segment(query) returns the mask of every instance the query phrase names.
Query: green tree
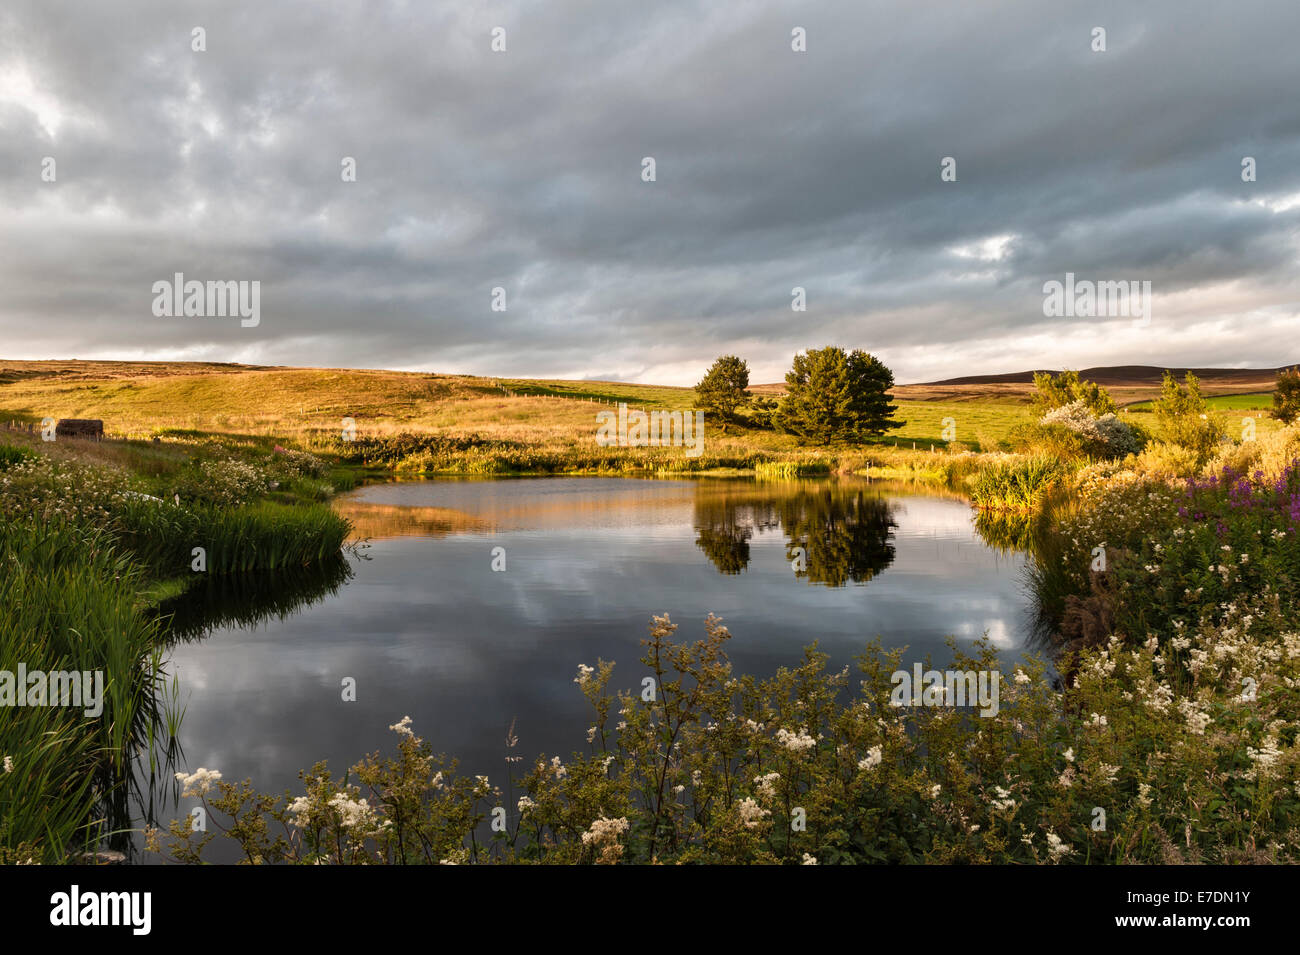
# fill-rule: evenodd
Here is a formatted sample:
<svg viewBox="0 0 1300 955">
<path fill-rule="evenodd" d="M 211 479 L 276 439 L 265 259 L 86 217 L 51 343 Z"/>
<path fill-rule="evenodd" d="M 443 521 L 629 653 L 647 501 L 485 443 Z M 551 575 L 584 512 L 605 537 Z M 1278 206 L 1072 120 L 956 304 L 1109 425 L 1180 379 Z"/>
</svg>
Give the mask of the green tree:
<svg viewBox="0 0 1300 955">
<path fill-rule="evenodd" d="M 1300 368 L 1282 369 L 1278 374 L 1276 388 L 1273 397 L 1273 407 L 1270 413 L 1273 418 L 1289 424 L 1300 418 Z"/>
<path fill-rule="evenodd" d="M 1117 412 L 1116 406 L 1108 391 L 1096 383 L 1080 379 L 1076 371 L 1066 370 L 1057 375 L 1047 372 L 1034 372 L 1035 395 L 1033 401 L 1035 412 L 1040 416 L 1056 409 L 1082 400 L 1095 417 Z"/>
<path fill-rule="evenodd" d="M 1227 434 L 1220 417 L 1212 412 L 1201 392 L 1198 378 L 1190 371 L 1185 374 L 1185 385 L 1180 385 L 1167 369 L 1163 377 L 1160 397 L 1155 403 L 1155 412 L 1164 440 L 1169 443 L 1196 452 L 1198 465 L 1208 459 Z"/>
<path fill-rule="evenodd" d="M 696 395 L 695 407 L 703 410 L 721 420 L 724 432 L 728 423 L 736 420 L 735 409 L 748 400 L 749 370 L 747 363 L 736 356 L 728 355 L 717 358 L 703 378 L 695 387 Z"/>
<path fill-rule="evenodd" d="M 837 345 L 795 355 L 792 369 L 786 376 L 787 392 L 773 419 L 778 430 L 798 436 L 801 442 L 857 442 L 905 424 L 892 418 L 898 407 L 889 402 L 889 390 L 893 385 L 893 373 L 874 356 L 856 349 L 847 353 Z"/>
</svg>

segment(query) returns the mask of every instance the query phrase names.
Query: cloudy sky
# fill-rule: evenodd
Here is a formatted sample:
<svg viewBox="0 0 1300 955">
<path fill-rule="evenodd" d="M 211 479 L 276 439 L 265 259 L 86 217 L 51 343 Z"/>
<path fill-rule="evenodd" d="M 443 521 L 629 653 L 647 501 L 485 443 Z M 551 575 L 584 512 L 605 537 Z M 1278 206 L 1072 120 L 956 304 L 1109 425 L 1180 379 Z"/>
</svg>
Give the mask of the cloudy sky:
<svg viewBox="0 0 1300 955">
<path fill-rule="evenodd" d="M 4 1 L 0 27 L 0 358 L 198 359 L 692 384 L 720 352 L 748 358 L 756 381 L 780 380 L 796 350 L 835 343 L 876 352 L 903 382 L 1031 368 L 1126 364 L 1273 366 L 1300 360 L 1300 5 L 1293 0 L 1099 2 L 858 0 L 632 3 L 229 0 L 208 3 Z M 260 281 L 261 323 L 253 329 L 224 317 L 155 317 L 152 286 L 179 271 L 189 279 Z M 1079 279 L 1151 281 L 1153 320 L 1045 317 L 1043 284 L 1073 271 Z M 791 310 L 793 287 L 806 288 L 807 311 Z M 1257 181 L 1242 182 L 1242 157 L 1254 157 Z M 956 182 L 941 180 L 943 157 L 956 159 Z M 356 159 L 356 182 L 343 182 L 342 157 Z M 794 28 L 806 30 L 806 53 L 791 49 Z M 655 158 L 655 182 L 642 181 L 643 157 Z M 506 311 L 491 310 L 493 288 L 505 289 Z M 1094 52 L 1094 27 L 1105 28 L 1105 52 Z M 492 51 L 495 27 L 504 28 L 505 52 Z M 192 50 L 194 28 L 204 29 L 205 51 Z"/>
</svg>

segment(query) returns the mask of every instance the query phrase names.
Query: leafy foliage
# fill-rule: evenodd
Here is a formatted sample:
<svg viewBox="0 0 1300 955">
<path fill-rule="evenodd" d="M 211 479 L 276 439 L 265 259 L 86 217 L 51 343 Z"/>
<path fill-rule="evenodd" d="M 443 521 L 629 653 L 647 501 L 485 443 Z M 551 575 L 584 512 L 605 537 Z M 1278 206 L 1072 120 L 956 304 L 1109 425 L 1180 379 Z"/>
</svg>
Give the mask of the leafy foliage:
<svg viewBox="0 0 1300 955">
<path fill-rule="evenodd" d="M 1300 368 L 1290 368 L 1279 372 L 1275 391 L 1273 397 L 1272 417 L 1288 424 L 1295 422 L 1300 416 Z"/>
<path fill-rule="evenodd" d="M 1066 370 L 1057 375 L 1047 372 L 1036 372 L 1034 376 L 1035 394 L 1033 400 L 1034 410 L 1041 416 L 1054 410 L 1080 401 L 1096 417 L 1117 412 L 1114 401 L 1106 390 L 1096 383 L 1080 379 L 1075 370 Z"/>
<path fill-rule="evenodd" d="M 858 443 L 905 424 L 892 418 L 897 409 L 890 401 L 888 392 L 893 385 L 893 373 L 874 356 L 856 349 L 847 353 L 837 345 L 795 355 L 792 370 L 786 375 L 787 393 L 774 417 L 778 430 L 798 436 L 803 441 Z"/>
<path fill-rule="evenodd" d="M 734 355 L 728 355 L 717 358 L 703 378 L 695 387 L 696 397 L 695 406 L 714 416 L 721 421 L 724 427 L 736 418 L 736 410 L 748 399 L 749 371 L 747 363 Z"/>
<path fill-rule="evenodd" d="M 1194 452 L 1199 463 L 1207 462 L 1226 436 L 1226 430 L 1219 414 L 1210 410 L 1201 392 L 1198 378 L 1190 371 L 1186 373 L 1185 384 L 1180 385 L 1167 370 L 1163 377 L 1161 395 L 1155 404 L 1155 411 L 1165 441 Z"/>
</svg>

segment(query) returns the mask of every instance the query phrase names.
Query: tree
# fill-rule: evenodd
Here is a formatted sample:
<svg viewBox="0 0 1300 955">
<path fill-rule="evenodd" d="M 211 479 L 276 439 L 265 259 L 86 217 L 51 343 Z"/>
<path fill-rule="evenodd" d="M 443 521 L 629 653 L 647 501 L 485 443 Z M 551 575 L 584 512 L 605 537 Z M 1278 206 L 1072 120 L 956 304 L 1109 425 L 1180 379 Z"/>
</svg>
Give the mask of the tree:
<svg viewBox="0 0 1300 955">
<path fill-rule="evenodd" d="M 735 420 L 735 409 L 748 400 L 749 371 L 747 363 L 736 356 L 728 355 L 717 358 L 703 378 L 695 387 L 696 395 L 695 407 L 715 416 L 722 422 L 724 432 L 728 422 Z"/>
<path fill-rule="evenodd" d="M 778 430 L 796 435 L 803 441 L 832 442 L 857 442 L 905 424 L 892 418 L 898 407 L 890 403 L 888 391 L 893 385 L 893 373 L 874 356 L 856 349 L 849 353 L 836 345 L 795 355 L 792 369 L 786 376 L 787 392 L 773 419 Z"/>
<path fill-rule="evenodd" d="M 1278 374 L 1276 388 L 1273 397 L 1273 407 L 1270 413 L 1273 418 L 1289 424 L 1300 418 L 1300 368 L 1282 369 Z"/>
<path fill-rule="evenodd" d="M 1155 402 L 1155 413 L 1160 424 L 1163 438 L 1166 442 L 1196 452 L 1198 465 L 1208 459 L 1226 434 L 1222 421 L 1211 411 L 1201 393 L 1197 377 L 1190 371 L 1185 374 L 1185 385 L 1179 385 L 1170 372 L 1165 370 L 1162 382 L 1161 397 Z"/>
<path fill-rule="evenodd" d="M 1036 390 L 1033 403 L 1036 413 L 1040 416 L 1057 409 L 1082 400 L 1095 417 L 1116 413 L 1117 409 L 1113 399 L 1105 389 L 1096 383 L 1080 379 L 1076 371 L 1066 370 L 1057 375 L 1047 372 L 1036 372 L 1033 379 Z"/>
</svg>

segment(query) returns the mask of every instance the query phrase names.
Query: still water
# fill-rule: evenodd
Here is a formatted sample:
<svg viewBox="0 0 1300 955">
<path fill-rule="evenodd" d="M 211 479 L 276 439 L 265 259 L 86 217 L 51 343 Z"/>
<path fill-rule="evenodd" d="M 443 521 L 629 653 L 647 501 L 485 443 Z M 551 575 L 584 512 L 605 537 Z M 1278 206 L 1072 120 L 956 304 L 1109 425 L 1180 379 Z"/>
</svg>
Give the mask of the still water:
<svg viewBox="0 0 1300 955">
<path fill-rule="evenodd" d="M 391 751 L 389 726 L 407 714 L 435 750 L 460 757 L 460 770 L 504 782 L 504 736 L 513 721 L 523 757 L 584 750 L 590 713 L 573 680 L 579 664 L 617 661 L 612 688 L 640 688 L 640 646 L 652 614 L 669 614 L 681 639 L 699 639 L 708 613 L 721 615 L 732 635 L 728 652 L 737 671 L 763 676 L 801 661 L 801 648 L 816 641 L 835 669 L 851 662 L 876 635 L 889 647 L 907 645 L 906 666 L 930 653 L 940 668 L 951 658 L 944 637 L 967 643 L 987 633 L 1006 660 L 1017 656 L 1029 633 L 1020 552 L 986 544 L 964 499 L 857 480 L 761 482 L 745 479 L 642 480 L 617 477 L 406 481 L 365 487 L 335 500 L 366 543 L 346 561 L 303 578 L 216 583 L 171 605 L 179 638 L 169 654 L 185 708 L 177 769 L 218 768 L 229 782 L 250 777 L 261 791 L 300 790 L 296 773 L 325 758 L 337 773 L 378 748 Z M 188 813 L 191 801 L 160 798 L 154 808 L 164 819 Z M 343 680 L 355 680 L 355 702 L 343 701 Z"/>
</svg>

